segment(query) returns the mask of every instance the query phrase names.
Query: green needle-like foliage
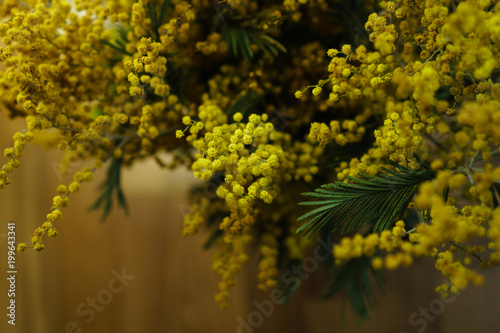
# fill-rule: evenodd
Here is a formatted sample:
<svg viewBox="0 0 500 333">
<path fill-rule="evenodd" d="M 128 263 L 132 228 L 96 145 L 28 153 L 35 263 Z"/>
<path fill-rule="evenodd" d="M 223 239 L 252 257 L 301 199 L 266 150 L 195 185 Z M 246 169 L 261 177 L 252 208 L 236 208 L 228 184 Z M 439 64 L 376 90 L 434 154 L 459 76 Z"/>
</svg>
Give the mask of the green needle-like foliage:
<svg viewBox="0 0 500 333">
<path fill-rule="evenodd" d="M 500 184 L 496 183 L 494 183 L 490 188 L 490 192 L 492 193 L 493 203 L 493 207 L 496 208 L 500 205 L 498 198 L 500 198 Z"/>
<path fill-rule="evenodd" d="M 363 257 L 354 259 L 341 266 L 333 266 L 330 272 L 330 277 L 329 281 L 322 290 L 322 299 L 327 299 L 336 294 L 342 291 L 346 291 L 352 312 L 355 319 L 358 324 L 369 319 L 369 313 L 376 304 L 375 290 L 372 286 L 372 280 L 374 280 L 381 291 L 383 286 L 384 279 L 382 273 L 372 268 L 370 258 Z"/>
<path fill-rule="evenodd" d="M 129 42 L 127 37 L 128 29 L 125 25 L 121 24 L 115 24 L 114 33 L 114 37 L 109 41 L 102 39 L 99 41 L 103 44 L 108 46 L 112 48 L 118 52 L 112 60 L 114 62 L 121 61 L 123 55 L 133 56 L 132 54 L 126 51 L 126 44 Z"/>
<path fill-rule="evenodd" d="M 271 37 L 264 33 L 259 31 L 256 31 L 246 28 L 227 24 L 223 31 L 228 47 L 236 57 L 237 56 L 242 55 L 248 62 L 254 55 L 254 53 L 251 44 L 255 44 L 264 54 L 271 59 L 278 55 L 280 51 L 286 53 L 286 48 L 280 43 Z"/>
<path fill-rule="evenodd" d="M 232 15 L 229 20 L 224 20 L 222 24 L 222 33 L 225 39 L 229 49 L 235 56 L 242 56 L 246 61 L 250 61 L 254 55 L 254 51 L 252 48 L 252 44 L 258 47 L 265 55 L 271 59 L 275 58 L 280 52 L 287 53 L 286 49 L 280 42 L 269 36 L 267 30 L 264 30 L 260 27 L 265 23 L 271 26 L 281 24 L 285 17 L 275 17 L 271 16 L 271 10 L 265 10 L 259 13 L 251 15 Z"/>
<path fill-rule="evenodd" d="M 128 206 L 125 198 L 121 188 L 120 178 L 122 163 L 123 159 L 112 159 L 109 167 L 107 171 L 107 176 L 104 182 L 99 186 L 103 191 L 96 201 L 89 207 L 89 210 L 95 210 L 101 207 L 103 209 L 100 221 L 104 222 L 111 210 L 113 200 L 113 196 L 115 193 L 118 202 L 118 206 L 123 208 L 127 216 L 129 213 Z"/>
<path fill-rule="evenodd" d="M 358 230 L 367 223 L 374 222 L 373 231 L 380 231 L 389 228 L 393 220 L 397 215 L 401 219 L 408 205 L 415 193 L 420 183 L 435 178 L 434 170 L 426 169 L 417 172 L 394 164 L 398 171 L 382 168 L 385 173 L 377 177 L 359 173 L 360 178 L 347 177 L 349 183 L 339 182 L 324 185 L 314 191 L 301 194 L 318 200 L 298 203 L 302 205 L 321 206 L 299 217 L 298 221 L 307 220 L 296 232 L 304 231 L 310 237 L 315 233 L 341 228 L 342 233 Z"/>
<path fill-rule="evenodd" d="M 244 93 L 246 94 L 241 94 L 228 109 L 226 113 L 229 119 L 232 119 L 233 115 L 237 113 L 237 112 L 241 113 L 244 117 L 248 115 L 258 104 L 261 98 L 261 95 L 256 93 L 250 90 L 249 90 Z"/>
<path fill-rule="evenodd" d="M 160 38 L 158 30 L 163 23 L 167 11 L 170 6 L 171 0 L 165 0 L 160 8 L 153 2 L 148 2 L 147 7 L 147 11 L 151 20 L 152 29 L 154 34 L 157 41 L 160 42 Z"/>
</svg>

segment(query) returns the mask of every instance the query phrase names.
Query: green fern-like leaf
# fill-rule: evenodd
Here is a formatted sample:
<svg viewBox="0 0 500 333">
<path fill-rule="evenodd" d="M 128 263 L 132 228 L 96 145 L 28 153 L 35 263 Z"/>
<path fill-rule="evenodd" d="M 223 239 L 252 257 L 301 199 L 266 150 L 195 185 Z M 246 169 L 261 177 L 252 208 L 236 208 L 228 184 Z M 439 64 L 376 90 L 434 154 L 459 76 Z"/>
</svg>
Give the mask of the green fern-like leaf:
<svg viewBox="0 0 500 333">
<path fill-rule="evenodd" d="M 163 23 L 166 13 L 170 6 L 172 0 L 165 0 L 159 8 L 156 3 L 152 2 L 148 2 L 146 9 L 146 11 L 151 20 L 151 25 L 154 36 L 159 43 L 160 41 L 159 28 Z"/>
<path fill-rule="evenodd" d="M 101 43 L 108 46 L 117 51 L 113 59 L 109 59 L 113 62 L 121 61 L 123 55 L 133 56 L 132 54 L 126 51 L 126 44 L 129 42 L 127 37 L 128 29 L 124 24 L 118 23 L 117 24 L 113 24 L 113 26 L 110 30 L 112 36 L 109 41 L 107 40 L 101 39 L 100 42 Z"/>
<path fill-rule="evenodd" d="M 123 54 L 130 56 L 132 56 L 133 55 L 129 53 L 124 49 L 126 48 L 115 45 L 110 42 L 101 39 L 100 42 L 105 45 L 106 45 Z"/>
<path fill-rule="evenodd" d="M 380 231 L 389 228 L 393 219 L 397 216 L 401 218 L 407 206 L 418 188 L 419 184 L 435 177 L 435 171 L 428 169 L 416 172 L 410 169 L 395 165 L 398 171 L 382 168 L 385 173 L 378 176 L 372 176 L 364 174 L 359 174 L 360 178 L 347 177 L 352 183 L 339 182 L 324 185 L 312 192 L 301 194 L 318 200 L 314 201 L 299 202 L 299 205 L 320 206 L 299 217 L 298 221 L 307 220 L 296 232 L 304 231 L 310 237 L 315 233 L 341 228 L 342 233 L 358 230 L 367 223 L 374 222 L 373 231 Z"/>
<path fill-rule="evenodd" d="M 110 213 L 113 201 L 113 195 L 116 195 L 118 206 L 123 208 L 127 216 L 129 213 L 128 206 L 121 187 L 120 178 L 122 162 L 122 159 L 112 159 L 112 160 L 107 172 L 107 176 L 104 182 L 99 186 L 103 191 L 96 201 L 89 207 L 89 210 L 95 210 L 102 207 L 103 211 L 102 210 L 101 221 L 102 223 Z"/>
<path fill-rule="evenodd" d="M 227 25 L 223 32 L 229 49 L 230 49 L 235 56 L 243 56 L 248 62 L 253 56 L 253 51 L 250 44 L 249 39 L 249 32 L 244 28 L 237 26 Z"/>
<path fill-rule="evenodd" d="M 490 191 L 492 195 L 493 203 L 493 207 L 496 208 L 499 206 L 500 206 L 499 200 L 500 196 L 500 184 L 496 183 L 492 183 L 494 184 L 490 187 Z"/>
<path fill-rule="evenodd" d="M 243 116 L 247 116 L 258 104 L 261 98 L 261 95 L 253 92 L 254 91 L 249 90 L 242 94 L 238 97 L 228 109 L 226 112 L 228 118 L 232 119 L 232 116 L 238 112 L 242 114 Z"/>
<path fill-rule="evenodd" d="M 270 16 L 272 11 L 266 10 L 264 11 L 250 15 L 237 15 L 231 16 L 229 20 L 224 20 L 222 24 L 222 33 L 226 41 L 229 50 L 236 56 L 242 56 L 246 61 L 250 61 L 254 56 L 253 44 L 259 48 L 265 55 L 271 59 L 275 58 L 281 52 L 286 53 L 287 51 L 284 46 L 259 27 L 265 22 L 271 25 L 279 25 L 284 21 L 284 17 L 276 17 Z"/>
<path fill-rule="evenodd" d="M 335 266 L 331 269 L 329 281 L 322 290 L 321 296 L 323 300 L 327 299 L 340 292 L 346 291 L 347 295 L 346 300 L 349 300 L 351 311 L 358 325 L 369 319 L 369 313 L 376 304 L 375 290 L 372 285 L 374 281 L 379 290 L 383 292 L 383 284 L 385 281 L 381 272 L 373 269 L 371 265 L 370 258 L 363 257 L 354 259 L 341 266 Z"/>
</svg>

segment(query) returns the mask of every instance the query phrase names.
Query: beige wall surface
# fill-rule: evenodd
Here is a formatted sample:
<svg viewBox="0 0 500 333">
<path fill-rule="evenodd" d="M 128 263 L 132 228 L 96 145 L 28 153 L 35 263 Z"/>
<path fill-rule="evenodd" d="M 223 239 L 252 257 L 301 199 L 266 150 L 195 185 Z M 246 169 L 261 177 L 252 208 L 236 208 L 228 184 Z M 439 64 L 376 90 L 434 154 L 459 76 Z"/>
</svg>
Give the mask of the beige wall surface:
<svg viewBox="0 0 500 333">
<path fill-rule="evenodd" d="M 257 291 L 256 260 L 252 261 L 241 274 L 231 295 L 228 311 L 221 311 L 213 300 L 219 279 L 210 267 L 212 252 L 201 249 L 207 234 L 186 238 L 181 236 L 182 216 L 179 207 L 187 202 L 186 193 L 194 181 L 190 173 L 184 170 L 172 172 L 159 169 L 153 161 L 144 161 L 123 172 L 123 187 L 132 213 L 127 218 L 121 210 L 114 210 L 105 223 L 99 223 L 100 212 L 87 212 L 87 208 L 97 196 L 96 187 L 104 177 L 104 170 L 98 171 L 93 182 L 82 186 L 82 190 L 70 198 L 70 206 L 63 211 L 63 220 L 56 222 L 59 235 L 53 239 L 46 239 L 46 249 L 39 253 L 31 251 L 16 255 L 16 327 L 7 323 L 6 309 L 8 300 L 6 232 L 8 221 L 15 220 L 17 242 L 29 241 L 35 228 L 41 224 L 49 211 L 56 188 L 62 177 L 56 170 L 60 154 L 29 146 L 21 160 L 22 166 L 11 176 L 12 184 L 0 191 L 0 332 L 58 333 L 63 332 L 119 332 L 128 333 L 151 332 L 392 332 L 442 332 L 500 332 L 500 269 L 487 270 L 485 286 L 470 287 L 449 303 L 442 302 L 432 289 L 444 280 L 433 268 L 432 259 L 426 259 L 414 267 L 388 273 L 384 296 L 380 294 L 371 321 L 358 330 L 348 311 L 344 326 L 339 325 L 343 298 L 337 297 L 324 302 L 319 300 L 320 287 L 324 281 L 324 271 L 318 270 L 302 281 L 301 287 L 288 305 L 261 309 L 255 304 L 269 304 L 270 293 Z M 0 113 L 0 150 L 11 145 L 14 130 L 23 128 L 22 121 L 11 122 Z M 67 185 L 72 175 L 65 175 L 62 180 Z M 85 165 L 74 165 L 74 172 Z M 96 299 L 95 311 L 90 305 Z M 6 161 L 1 155 L 2 164 Z"/>
</svg>

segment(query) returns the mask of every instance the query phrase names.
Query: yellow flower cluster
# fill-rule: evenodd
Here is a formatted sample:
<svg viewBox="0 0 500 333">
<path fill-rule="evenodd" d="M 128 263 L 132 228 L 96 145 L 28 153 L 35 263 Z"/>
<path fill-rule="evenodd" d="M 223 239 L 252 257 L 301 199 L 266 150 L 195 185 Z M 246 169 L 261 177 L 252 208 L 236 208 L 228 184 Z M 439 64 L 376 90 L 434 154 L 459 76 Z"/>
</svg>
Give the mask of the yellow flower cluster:
<svg viewBox="0 0 500 333">
<path fill-rule="evenodd" d="M 55 222 L 61 219 L 63 214 L 61 210 L 69 205 L 69 195 L 78 192 L 80 189 L 80 184 L 84 182 L 91 182 L 93 178 L 93 174 L 95 167 L 93 170 L 86 166 L 83 170 L 75 173 L 73 182 L 66 186 L 62 184 L 58 186 L 56 190 L 58 195 L 54 196 L 51 211 L 46 217 L 47 220 L 40 227 L 35 230 L 34 235 L 31 240 L 32 245 L 28 247 L 26 243 L 20 243 L 18 246 L 18 250 L 22 252 L 27 248 L 32 248 L 38 251 L 43 250 L 45 246 L 43 242 L 45 235 L 52 237 L 56 237 L 58 233 L 53 224 Z"/>
<path fill-rule="evenodd" d="M 6 185 L 10 184 L 10 180 L 7 176 L 7 174 L 11 173 L 19 167 L 20 163 L 19 159 L 23 154 L 26 143 L 33 141 L 33 132 L 29 131 L 24 131 L 22 132 L 17 132 L 13 137 L 14 141 L 14 145 L 12 148 L 8 148 L 4 149 L 4 156 L 10 160 L 8 163 L 4 164 L 0 173 L 0 189 L 4 188 Z"/>
<path fill-rule="evenodd" d="M 302 258 L 313 242 L 296 234 L 298 213 L 295 205 L 303 193 L 323 184 L 364 175 L 377 176 L 390 162 L 416 170 L 424 168 L 435 170 L 435 179 L 421 183 L 408 208 L 419 219 L 399 221 L 388 230 L 345 238 L 333 250 L 337 264 L 363 256 L 372 257 L 372 267 L 391 269 L 412 264 L 416 258 L 426 255 L 436 258 L 436 268 L 453 283 L 451 288 L 437 287 L 439 293 L 456 292 L 471 282 L 479 285 L 483 279 L 470 265 L 471 259 L 478 259 L 483 268 L 500 262 L 500 170 L 496 156 L 500 155 L 500 3 L 488 0 L 436 0 L 366 1 L 363 11 L 372 13 L 376 2 L 382 10 L 360 19 L 367 20 L 356 31 L 367 36 L 348 40 L 349 31 L 331 19 L 331 14 L 356 7 L 346 1 L 303 0 L 263 1 L 248 0 L 208 1 L 159 0 L 81 1 L 6 0 L 0 8 L 0 108 L 9 118 L 25 118 L 26 129 L 15 134 L 12 147 L 4 149 L 5 162 L 0 171 L 0 189 L 11 183 L 7 176 L 20 166 L 24 147 L 30 143 L 63 151 L 60 172 L 73 172 L 75 163 L 92 158 L 94 167 L 75 172 L 72 183 L 59 185 L 46 221 L 35 232 L 31 246 L 19 243 L 19 252 L 29 247 L 42 251 L 44 236 L 55 237 L 54 223 L 60 219 L 70 194 L 78 192 L 82 183 L 92 181 L 94 171 L 111 161 L 127 167 L 139 159 L 153 157 L 161 167 L 172 168 L 185 164 L 202 183 L 192 193 L 184 217 L 183 236 L 196 234 L 204 224 L 215 228 L 213 269 L 222 276 L 216 301 L 224 308 L 240 268 L 249 258 L 249 243 L 255 243 L 259 253 L 259 289 L 275 288 L 281 263 Z M 172 161 L 164 164 L 158 157 L 157 152 L 171 152 Z M 343 41 L 339 46 L 326 43 L 333 40 Z"/>
<path fill-rule="evenodd" d="M 91 157 L 95 158 L 94 168 L 102 167 L 103 162 L 111 158 L 124 158 L 127 164 L 142 154 L 150 154 L 161 146 L 157 143 L 153 144 L 153 140 L 172 133 L 172 123 L 178 124 L 178 111 L 185 106 L 181 105 L 177 96 L 169 93 L 170 87 L 165 83 L 166 57 L 161 55 L 164 45 L 144 36 L 141 26 L 145 23 L 151 25 L 141 4 L 109 2 L 104 6 L 96 6 L 90 1 L 79 1 L 74 9 L 85 12 L 77 16 L 68 2 L 49 4 L 27 1 L 25 6 L 15 2 L 2 7 L 1 16 L 11 18 L 0 23 L 0 33 L 5 47 L 1 48 L 0 59 L 5 67 L 0 73 L 2 88 L 0 103 L 10 117 L 25 116 L 27 129 L 14 135 L 14 147 L 5 149 L 4 154 L 10 161 L 3 165 L 0 177 L 0 188 L 10 183 L 7 174 L 13 172 L 18 166 L 26 143 L 31 142 L 49 148 L 57 147 L 65 153 L 59 167 L 61 172 L 68 172 L 74 162 Z M 75 181 L 68 186 L 61 202 L 55 197 L 54 206 L 42 228 L 37 229 L 33 243 L 36 250 L 42 250 L 43 230 L 49 230 L 47 226 L 61 217 L 60 208 L 67 204 L 67 195 L 78 191 L 82 181 L 92 181 L 92 171 L 85 170 L 74 175 Z M 132 27 L 128 34 L 124 35 L 106 27 L 107 18 L 119 26 L 129 22 Z M 146 96 L 150 92 L 162 98 L 145 104 L 143 100 L 130 98 L 136 95 Z M 123 45 L 121 53 L 126 55 L 117 60 L 114 49 L 108 45 L 118 48 Z M 175 11 L 185 13 L 188 5 L 180 2 Z M 49 236 L 55 236 L 55 232 L 49 232 Z"/>
<path fill-rule="evenodd" d="M 229 289 L 235 285 L 234 277 L 241 271 L 241 265 L 249 260 L 248 256 L 245 252 L 245 248 L 252 239 L 252 235 L 244 232 L 234 238 L 231 243 L 226 242 L 221 238 L 219 244 L 220 250 L 214 257 L 212 267 L 217 273 L 221 275 L 222 281 L 219 282 L 219 293 L 215 295 L 215 301 L 220 304 L 221 309 L 227 308 L 227 300 L 229 297 Z"/>
<path fill-rule="evenodd" d="M 439 252 L 438 248 L 445 240 L 427 242 L 427 235 L 438 232 L 434 226 L 420 226 L 413 230 L 406 232 L 404 221 L 398 221 L 391 231 L 385 230 L 379 234 L 373 233 L 365 237 L 358 234 L 351 238 L 347 237 L 343 238 L 339 244 L 334 246 L 333 253 L 337 264 L 362 256 L 371 257 L 372 268 L 393 270 L 401 266 L 407 267 L 413 263 L 415 259 L 424 255 L 436 258 L 435 268 L 442 273 L 444 277 L 450 280 L 452 293 L 456 293 L 466 288 L 469 282 L 478 285 L 483 283 L 484 277 L 475 271 L 466 267 L 471 261 L 471 257 L 467 256 L 461 260 L 455 260 L 453 252 L 457 251 L 457 245 L 451 245 L 449 250 Z M 472 255 L 475 251 L 471 250 L 464 253 Z M 382 251 L 386 252 L 385 257 L 381 257 Z M 410 240 L 403 240 L 407 235 Z M 442 293 L 448 290 L 440 289 Z"/>
<path fill-rule="evenodd" d="M 340 244 L 333 247 L 333 252 L 337 265 L 350 259 L 364 256 L 373 257 L 372 262 L 373 267 L 377 269 L 385 268 L 390 269 L 394 269 L 402 265 L 407 267 L 413 263 L 413 258 L 422 255 L 421 249 L 413 247 L 410 242 L 401 240 L 402 235 L 406 232 L 403 221 L 398 221 L 391 231 L 385 230 L 379 234 L 373 233 L 365 237 L 357 233 L 352 239 L 348 237 L 342 238 Z M 383 261 L 380 256 L 375 256 L 381 251 L 385 251 L 389 253 Z M 400 248 L 401 252 L 391 253 Z"/>
<path fill-rule="evenodd" d="M 479 259 L 481 268 L 498 264 L 499 255 L 497 222 L 498 214 L 496 186 L 499 182 L 500 169 L 495 167 L 494 156 L 499 154 L 498 104 L 500 100 L 498 76 L 500 60 L 498 50 L 498 22 L 500 18 L 500 5 L 490 1 L 462 1 L 456 6 L 449 1 L 424 1 L 384 1 L 380 3 L 383 12 L 371 14 L 365 25 L 375 52 L 368 52 L 366 45 L 359 45 L 354 50 L 349 43 L 338 49 L 330 49 L 326 54 L 333 59 L 328 67 L 329 77 L 312 86 L 312 95 L 319 95 L 327 86 L 332 88 L 328 99 L 344 109 L 361 105 L 363 112 L 354 118 L 358 126 L 369 128 L 370 117 L 382 118 L 381 125 L 372 131 L 374 138 L 373 147 L 362 156 L 343 162 L 336 168 L 338 180 L 345 180 L 345 176 L 356 177 L 358 173 L 376 175 L 388 159 L 415 169 L 421 169 L 423 164 L 414 158 L 415 153 L 433 169 L 438 171 L 435 180 L 421 184 L 418 194 L 410 205 L 421 218 L 410 231 L 405 231 L 403 222 L 399 221 L 392 230 L 344 238 L 333 248 L 337 264 L 363 256 L 373 257 L 372 263 L 375 268 L 391 269 L 412 264 L 414 259 L 423 255 L 430 255 L 436 258 L 436 269 L 452 282 L 452 293 L 462 289 L 470 282 L 480 284 L 484 278 L 468 266 L 472 258 Z M 328 121 L 311 124 L 310 136 L 322 146 L 338 143 L 339 114 L 331 114 L 329 127 Z M 489 256 L 479 255 L 485 249 L 480 245 L 485 236 L 489 242 Z M 470 205 L 443 195 L 444 191 L 467 200 Z M 305 90 L 298 90 L 294 96 L 303 99 Z M 456 258 L 457 249 L 466 254 L 465 258 Z M 447 293 L 449 289 L 439 287 L 439 292 Z M 482 166 L 477 167 L 479 160 L 487 162 Z M 447 244 L 450 250 L 442 249 L 442 244 Z M 351 113 L 345 121 L 354 119 Z M 381 251 L 388 254 L 381 258 Z M 351 142 L 362 140 L 362 136 Z"/>
<path fill-rule="evenodd" d="M 222 36 L 219 33 L 215 32 L 208 36 L 206 41 L 200 42 L 199 41 L 196 45 L 197 50 L 201 51 L 204 55 L 210 55 L 214 53 L 227 51 L 227 44 L 222 40 Z"/>
<path fill-rule="evenodd" d="M 441 195 L 444 188 L 461 189 L 465 185 L 466 175 L 459 173 L 454 175 L 448 170 L 440 171 L 434 181 L 423 183 L 420 187 L 419 192 L 414 201 L 415 207 L 421 211 L 430 211 L 426 218 L 432 223 L 421 223 L 411 230 L 407 232 L 403 221 L 397 222 L 392 231 L 385 230 L 378 234 L 374 233 L 364 237 L 358 234 L 351 238 L 343 238 L 339 245 L 334 246 L 334 255 L 338 263 L 362 256 L 372 257 L 372 265 L 376 268 L 394 269 L 402 265 L 406 266 L 411 264 L 413 260 L 425 254 L 436 258 L 436 269 L 449 279 L 454 293 L 465 288 L 469 281 L 475 284 L 483 283 L 483 277 L 475 271 L 466 267 L 471 263 L 471 256 L 479 259 L 483 268 L 498 265 L 500 261 L 499 224 L 500 208 L 492 209 L 492 197 L 489 189 L 494 181 L 499 181 L 500 168 L 493 169 L 491 164 L 486 164 L 484 173 L 477 173 L 473 177 L 477 185 L 469 188 L 470 194 L 482 203 L 472 206 L 464 206 L 459 212 L 452 197 L 445 203 Z M 481 244 L 484 237 L 489 238 L 489 257 L 478 255 L 486 250 Z M 466 257 L 456 260 L 453 253 L 458 249 L 462 249 Z M 450 249 L 439 252 L 438 248 L 442 248 L 447 243 Z M 388 253 L 383 260 L 380 256 L 380 250 Z M 405 236 L 409 236 L 409 240 L 403 240 Z M 460 246 L 463 242 L 467 247 Z M 441 288 L 441 292 L 448 291 Z"/>
<path fill-rule="evenodd" d="M 259 261 L 259 272 L 258 276 L 259 282 L 258 289 L 265 291 L 277 287 L 277 280 L 278 272 L 277 265 L 278 260 L 279 244 L 277 240 L 281 233 L 281 229 L 274 225 L 270 225 L 265 233 L 261 237 L 260 253 L 261 257 Z"/>
<path fill-rule="evenodd" d="M 131 85 L 129 89 L 130 96 L 141 95 L 143 92 L 143 85 L 147 84 L 154 90 L 154 94 L 162 97 L 168 95 L 170 87 L 164 83 L 162 78 L 167 70 L 166 63 L 167 61 L 165 57 L 158 55 L 161 48 L 161 43 L 152 42 L 151 38 L 143 38 L 137 44 L 137 56 L 132 59 L 127 59 L 123 61 L 123 65 L 128 73 L 127 78 Z"/>
<path fill-rule="evenodd" d="M 499 85 L 490 80 L 491 74 L 498 64 L 493 36 L 495 18 L 498 14 L 495 6 L 490 12 L 487 4 L 470 1 L 461 2 L 454 13 L 450 13 L 447 1 L 424 1 L 420 6 L 405 0 L 398 4 L 394 2 L 382 2 L 383 14 L 370 14 L 365 29 L 372 32 L 369 37 L 376 51 L 368 53 L 365 45 L 359 45 L 354 51 L 347 43 L 341 50 L 329 49 L 328 56 L 333 57 L 328 69 L 332 73 L 327 80 L 320 80 L 311 93 L 319 94 L 326 83 L 332 85 L 329 101 L 340 102 L 344 99 L 352 104 L 359 98 L 365 99 L 363 114 L 358 116 L 357 122 L 362 125 L 368 117 L 379 114 L 385 116 L 384 126 L 374 132 L 378 148 L 383 150 L 383 156 L 400 163 L 409 160 L 412 167 L 418 168 L 418 164 L 412 159 L 413 153 L 420 151 L 425 154 L 429 145 L 428 139 L 438 134 L 450 141 L 454 139 L 452 134 L 453 122 L 462 125 L 467 125 L 456 139 L 460 141 L 459 146 L 466 148 L 466 138 L 474 139 L 473 154 L 479 149 L 488 156 L 488 139 L 498 144 L 498 127 L 495 120 Z M 322 144 L 338 141 L 334 129 L 325 124 L 312 124 L 311 135 Z M 452 150 L 442 158 L 449 161 L 449 167 L 455 167 L 461 158 L 459 152 Z M 439 90 L 447 87 L 455 102 L 452 106 L 450 101 L 439 97 Z M 475 101 L 465 101 L 455 118 L 444 120 L 443 115 L 455 115 L 457 103 L 474 96 Z M 301 98 L 304 91 L 296 91 L 296 97 Z M 416 32 L 419 26 L 423 27 L 423 32 Z M 380 155 L 380 151 L 372 151 L 374 155 Z M 458 63 L 451 68 L 452 61 Z M 370 156 L 376 160 L 381 157 Z M 477 25 L 470 22 L 482 22 Z"/>
<path fill-rule="evenodd" d="M 274 126 L 268 122 L 267 114 L 260 115 L 252 114 L 248 117 L 248 122 L 244 123 L 242 113 L 236 113 L 233 117 L 234 123 L 228 123 L 227 118 L 223 111 L 210 100 L 206 99 L 204 103 L 199 107 L 198 114 L 199 121 L 193 121 L 188 115 L 183 118 L 184 124 L 188 126 L 190 134 L 186 138 L 198 152 L 192 166 L 195 177 L 207 181 L 221 173 L 225 175 L 224 182 L 217 187 L 216 193 L 218 197 L 226 202 L 226 206 L 230 214 L 223 219 L 220 228 L 227 231 L 226 240 L 230 241 L 233 235 L 238 233 L 247 225 L 253 223 L 254 217 L 252 213 L 256 204 L 261 201 L 269 205 L 279 193 L 280 183 L 303 179 L 307 181 L 311 179 L 313 174 L 318 173 L 318 168 L 314 167 L 322 149 L 314 149 L 311 145 L 297 143 L 287 150 L 283 149 L 290 140 L 290 136 L 274 130 Z M 182 131 L 178 132 L 177 137 L 183 137 Z M 186 219 L 192 219 L 192 215 L 187 215 Z M 270 144 L 270 139 L 275 144 Z"/>
<path fill-rule="evenodd" d="M 353 143 L 361 141 L 365 133 L 365 129 L 363 126 L 359 126 L 357 122 L 353 120 L 343 120 L 342 125 L 336 120 L 332 120 L 328 126 L 323 123 L 312 123 L 309 135 L 310 138 L 320 143 L 320 146 L 324 146 L 329 143 L 334 142 L 340 146 L 343 146 L 349 143 Z M 345 132 L 341 133 L 343 129 Z"/>
</svg>

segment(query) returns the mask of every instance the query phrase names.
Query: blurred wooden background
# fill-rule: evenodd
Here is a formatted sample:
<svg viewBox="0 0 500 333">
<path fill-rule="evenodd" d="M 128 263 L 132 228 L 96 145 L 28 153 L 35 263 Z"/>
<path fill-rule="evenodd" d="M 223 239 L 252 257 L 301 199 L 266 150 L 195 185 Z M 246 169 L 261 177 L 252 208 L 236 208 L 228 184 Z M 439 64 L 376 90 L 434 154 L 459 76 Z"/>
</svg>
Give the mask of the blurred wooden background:
<svg viewBox="0 0 500 333">
<path fill-rule="evenodd" d="M 22 166 L 11 176 L 12 184 L 0 191 L 0 206 L 1 278 L 0 289 L 1 313 L 0 332 L 58 333 L 63 332 L 121 332 L 126 333 L 149 332 L 327 332 L 332 331 L 355 332 L 483 332 L 498 332 L 500 325 L 500 269 L 488 270 L 485 286 L 470 287 L 445 308 L 427 324 L 410 325 L 409 318 L 411 314 L 436 303 L 437 296 L 432 289 L 444 280 L 433 268 L 433 260 L 427 259 L 410 269 L 387 273 L 388 282 L 369 323 L 358 330 L 348 311 L 345 326 L 340 326 L 341 297 L 324 302 L 319 300 L 319 292 L 323 281 L 321 269 L 305 281 L 288 306 L 276 306 L 269 317 L 264 316 L 261 326 L 243 328 L 240 320 L 259 320 L 253 301 L 261 302 L 271 295 L 257 290 L 256 265 L 255 260 L 247 266 L 238 279 L 238 286 L 232 291 L 228 310 L 221 311 L 213 300 L 219 279 L 211 269 L 211 253 L 200 248 L 207 234 L 187 238 L 181 237 L 182 217 L 178 206 L 187 202 L 185 198 L 188 189 L 195 181 L 187 170 L 171 172 L 161 170 L 151 161 L 144 161 L 123 173 L 123 185 L 132 215 L 126 218 L 121 210 L 115 210 L 105 223 L 99 223 L 100 212 L 86 212 L 87 208 L 97 196 L 96 188 L 103 178 L 104 169 L 97 173 L 94 182 L 82 186 L 81 192 L 70 197 L 70 206 L 63 211 L 63 219 L 56 224 L 59 234 L 55 239 L 46 239 L 46 249 L 40 253 L 29 251 L 17 255 L 16 326 L 8 325 L 5 313 L 7 304 L 6 264 L 7 260 L 6 240 L 7 222 L 16 221 L 17 242 L 29 242 L 35 228 L 41 224 L 49 210 L 60 176 L 56 170 L 59 154 L 28 146 L 21 160 Z M 89 315 L 79 315 L 76 309 L 87 310 L 86 299 L 100 297 L 106 301 L 108 285 L 114 276 L 112 271 L 123 272 L 135 277 L 101 309 L 88 324 Z M 0 151 L 12 145 L 12 133 L 24 126 L 22 121 L 9 121 L 0 113 Z M 62 180 L 66 185 L 73 175 L 65 175 Z M 82 164 L 75 167 L 74 172 L 82 168 Z M 2 165 L 6 160 L 1 156 Z"/>
</svg>

